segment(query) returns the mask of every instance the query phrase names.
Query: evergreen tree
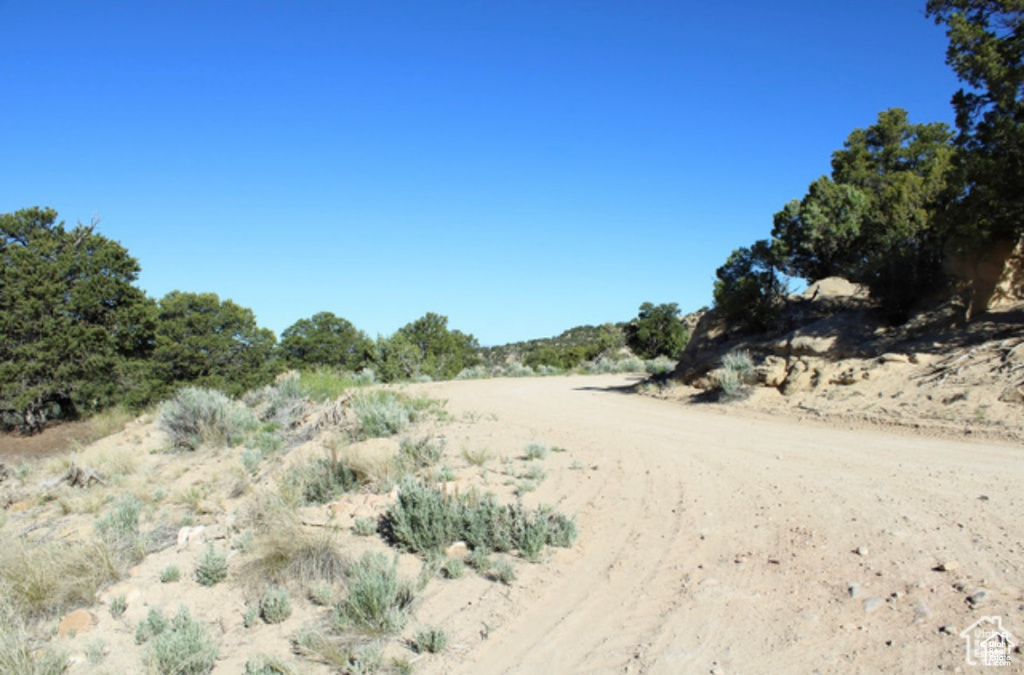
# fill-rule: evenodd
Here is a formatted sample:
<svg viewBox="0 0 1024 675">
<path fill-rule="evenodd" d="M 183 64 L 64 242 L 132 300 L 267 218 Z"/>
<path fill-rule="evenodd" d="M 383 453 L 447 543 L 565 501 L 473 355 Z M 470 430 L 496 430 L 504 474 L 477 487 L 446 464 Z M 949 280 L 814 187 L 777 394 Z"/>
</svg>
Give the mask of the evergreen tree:
<svg viewBox="0 0 1024 675">
<path fill-rule="evenodd" d="M 134 284 L 141 267 L 120 244 L 96 233 L 96 222 L 67 229 L 52 209 L 35 207 L 0 215 L 0 412 L 27 432 L 39 431 L 49 417 L 75 418 L 80 412 L 101 409 L 141 384 L 142 370 L 139 366 L 151 347 L 153 325 L 152 304 Z"/>
<path fill-rule="evenodd" d="M 153 372 L 159 384 L 161 396 L 165 396 L 177 386 L 188 384 L 217 389 L 233 396 L 271 382 L 280 369 L 274 357 L 275 337 L 271 331 L 258 326 L 252 310 L 238 305 L 230 300 L 221 301 L 216 294 L 173 291 L 159 301 L 153 362 Z"/>
<path fill-rule="evenodd" d="M 283 331 L 278 349 L 288 366 L 298 368 L 326 366 L 353 371 L 359 370 L 370 362 L 373 354 L 374 344 L 365 333 L 357 329 L 352 323 L 329 312 L 320 312 L 307 319 L 302 319 Z"/>
</svg>

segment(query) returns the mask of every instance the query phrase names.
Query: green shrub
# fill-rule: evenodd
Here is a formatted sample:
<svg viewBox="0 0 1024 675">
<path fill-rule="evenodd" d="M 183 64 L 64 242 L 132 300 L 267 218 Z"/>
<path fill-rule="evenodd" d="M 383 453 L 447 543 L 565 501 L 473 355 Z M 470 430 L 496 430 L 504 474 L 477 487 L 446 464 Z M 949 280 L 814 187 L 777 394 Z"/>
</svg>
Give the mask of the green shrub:
<svg viewBox="0 0 1024 675">
<path fill-rule="evenodd" d="M 370 552 L 363 555 L 350 569 L 347 576 L 348 595 L 337 607 L 337 616 L 340 624 L 353 626 L 372 634 L 392 634 L 402 629 L 408 618 L 415 596 L 414 585 L 399 578 L 397 570 L 397 558 L 389 562 L 383 554 Z"/>
<path fill-rule="evenodd" d="M 648 374 L 655 375 L 661 375 L 670 373 L 674 371 L 678 362 L 667 356 L 661 355 L 644 363 L 644 369 Z"/>
<path fill-rule="evenodd" d="M 465 368 L 456 375 L 455 380 L 483 379 L 490 377 L 490 372 L 484 365 L 477 365 L 469 368 Z"/>
<path fill-rule="evenodd" d="M 568 548 L 572 546 L 578 535 L 576 523 L 574 518 L 570 518 L 561 513 L 552 511 L 548 507 L 539 509 L 538 517 L 542 516 L 547 519 L 547 543 L 552 546 L 564 548 Z"/>
<path fill-rule="evenodd" d="M 109 607 L 112 618 L 118 619 L 123 615 L 127 608 L 127 602 L 124 594 L 119 594 L 111 599 L 110 605 Z"/>
<path fill-rule="evenodd" d="M 159 425 L 170 436 L 173 446 L 195 451 L 201 444 L 225 444 L 230 436 L 231 426 L 230 412 L 232 405 L 230 399 L 219 391 L 193 387 L 184 387 L 173 398 L 162 405 L 159 414 Z"/>
<path fill-rule="evenodd" d="M 297 488 L 306 504 L 326 504 L 342 493 L 350 491 L 358 487 L 356 475 L 344 461 L 333 456 L 315 458 L 302 465 L 293 468 L 285 477 L 285 481 Z"/>
<path fill-rule="evenodd" d="M 379 389 L 360 393 L 352 398 L 352 408 L 360 424 L 363 436 L 370 438 L 391 436 L 398 433 L 408 426 L 411 420 L 411 410 L 403 396 L 396 392 L 383 389 Z"/>
<path fill-rule="evenodd" d="M 525 520 L 522 525 L 522 531 L 518 539 L 518 545 L 521 555 L 528 560 L 534 561 L 538 559 L 548 540 L 548 519 L 541 514 L 537 514 L 533 519 Z"/>
<path fill-rule="evenodd" d="M 178 567 L 172 564 L 167 566 L 161 571 L 160 578 L 161 583 L 170 583 L 177 582 L 180 578 L 180 571 Z"/>
<path fill-rule="evenodd" d="M 441 572 L 446 579 L 457 579 L 463 576 L 465 568 L 465 562 L 460 558 L 451 558 L 444 560 L 441 566 Z"/>
<path fill-rule="evenodd" d="M 411 643 L 413 650 L 418 653 L 429 653 L 434 654 L 442 652 L 446 649 L 448 642 L 448 636 L 442 629 L 435 627 L 428 627 L 416 632 L 415 636 Z"/>
<path fill-rule="evenodd" d="M 748 392 L 747 386 L 754 382 L 754 368 L 752 359 L 748 351 L 743 350 L 729 353 L 723 358 L 722 367 L 714 372 L 714 378 L 716 387 L 723 399 L 733 399 L 740 398 Z"/>
<path fill-rule="evenodd" d="M 291 666 L 278 657 L 266 655 L 252 656 L 247 660 L 244 668 L 243 675 L 292 675 L 298 672 Z"/>
<path fill-rule="evenodd" d="M 153 637 L 148 650 L 147 659 L 155 671 L 161 675 L 202 675 L 212 670 L 219 652 L 217 646 L 210 638 L 205 627 L 192 618 L 187 608 L 181 607 L 166 629 Z"/>
<path fill-rule="evenodd" d="M 628 357 L 617 362 L 615 369 L 616 372 L 623 373 L 641 373 L 645 372 L 645 363 L 640 359 L 636 357 Z"/>
<path fill-rule="evenodd" d="M 353 533 L 358 536 L 372 536 L 376 534 L 377 528 L 376 521 L 372 518 L 365 517 L 355 518 L 353 529 Z"/>
<path fill-rule="evenodd" d="M 135 636 L 135 640 L 136 644 L 143 644 L 147 642 L 152 638 L 161 634 L 170 626 L 170 621 L 157 609 L 151 608 L 148 613 L 146 618 L 137 625 Z"/>
<path fill-rule="evenodd" d="M 327 582 L 320 581 L 315 583 L 310 587 L 308 595 L 311 602 L 316 605 L 321 606 L 328 606 L 333 603 L 334 591 L 333 585 Z"/>
<path fill-rule="evenodd" d="M 215 551 L 213 545 L 209 544 L 207 548 L 198 561 L 195 574 L 197 582 L 204 586 L 212 586 L 226 579 L 228 570 L 228 566 L 226 556 L 222 553 Z"/>
<path fill-rule="evenodd" d="M 260 615 L 267 624 L 276 624 L 281 623 L 287 619 L 292 613 L 292 608 L 289 596 L 285 590 L 279 587 L 271 585 L 267 587 L 260 600 L 259 606 L 260 610 Z"/>
<path fill-rule="evenodd" d="M 446 495 L 443 491 L 413 481 L 404 481 L 397 499 L 384 516 L 383 530 L 391 542 L 411 552 L 427 554 L 439 552 L 457 540 L 465 541 L 474 550 L 506 552 L 519 548 L 528 557 L 536 557 L 544 544 L 558 541 L 560 545 L 570 545 L 575 536 L 575 522 L 565 516 L 545 508 L 529 513 L 519 504 L 500 505 L 491 495 L 479 500 L 474 494 L 459 496 Z"/>
<path fill-rule="evenodd" d="M 391 540 L 410 551 L 424 553 L 443 549 L 458 539 L 461 528 L 461 508 L 457 501 L 442 492 L 415 481 L 405 481 L 401 485 L 396 503 L 389 509 L 385 517 L 385 527 Z"/>
<path fill-rule="evenodd" d="M 528 445 L 526 449 L 525 456 L 526 460 L 542 460 L 546 458 L 550 450 L 550 448 L 546 445 L 541 443 L 533 442 Z"/>
<path fill-rule="evenodd" d="M 482 574 L 487 572 L 493 567 L 493 562 L 488 552 L 483 549 L 474 549 L 465 557 L 465 564 Z"/>
<path fill-rule="evenodd" d="M 535 371 L 532 367 L 518 363 L 512 363 L 506 368 L 505 375 L 508 377 L 518 378 L 525 377 L 531 377 L 535 375 Z"/>
<path fill-rule="evenodd" d="M 500 558 L 493 566 L 488 574 L 489 578 L 505 585 L 510 585 L 516 578 L 515 570 L 513 564 L 505 558 Z"/>
<path fill-rule="evenodd" d="M 243 675 L 292 675 L 298 671 L 277 657 L 265 655 L 260 656 L 250 657 L 246 662 Z"/>
<path fill-rule="evenodd" d="M 258 472 L 259 464 L 263 458 L 263 454 L 260 450 L 251 448 L 243 451 L 241 459 L 244 468 L 247 474 L 254 475 Z"/>
<path fill-rule="evenodd" d="M 371 370 L 368 382 L 365 375 L 361 377 L 348 372 L 327 368 L 320 368 L 310 371 L 303 371 L 301 375 L 301 392 L 310 399 L 317 402 L 334 401 L 342 397 L 349 389 L 374 382 Z"/>
<path fill-rule="evenodd" d="M 489 450 L 485 448 L 480 448 L 474 449 L 464 448 L 462 451 L 463 458 L 471 465 L 481 467 L 485 465 L 492 457 L 492 456 Z"/>
</svg>

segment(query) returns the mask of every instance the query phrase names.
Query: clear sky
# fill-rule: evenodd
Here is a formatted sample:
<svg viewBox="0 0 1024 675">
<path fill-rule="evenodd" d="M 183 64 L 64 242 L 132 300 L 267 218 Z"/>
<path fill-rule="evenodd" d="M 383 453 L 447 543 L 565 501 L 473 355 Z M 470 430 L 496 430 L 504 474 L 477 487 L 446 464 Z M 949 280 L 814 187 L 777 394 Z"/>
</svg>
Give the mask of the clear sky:
<svg viewBox="0 0 1024 675">
<path fill-rule="evenodd" d="M 944 61 L 944 31 L 923 16 L 925 0 L 735 0 L 731 2 L 564 0 L 160 1 L 0 0 L 0 213 L 35 205 L 54 207 L 69 224 L 101 215 L 100 232 L 126 246 L 142 265 L 140 286 L 157 299 L 171 290 L 212 292 L 253 309 L 260 324 L 277 332 L 319 311 L 332 311 L 372 335 L 387 334 L 430 311 L 449 316 L 449 326 L 472 333 L 485 345 L 553 335 L 576 325 L 629 320 L 642 302 L 677 302 L 685 312 L 710 304 L 715 270 L 732 250 L 769 235 L 773 214 L 829 169 L 830 156 L 854 128 L 869 126 L 886 107 L 905 107 L 914 122 L 953 121 L 949 99 L 959 85 Z"/>
</svg>

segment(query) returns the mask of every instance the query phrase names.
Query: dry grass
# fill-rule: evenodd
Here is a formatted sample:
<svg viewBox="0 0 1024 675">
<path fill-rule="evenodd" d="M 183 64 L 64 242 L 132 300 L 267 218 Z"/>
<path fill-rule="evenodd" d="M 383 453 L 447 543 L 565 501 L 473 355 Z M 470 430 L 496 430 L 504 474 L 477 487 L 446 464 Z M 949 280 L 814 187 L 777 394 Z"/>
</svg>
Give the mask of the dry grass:
<svg viewBox="0 0 1024 675">
<path fill-rule="evenodd" d="M 98 539 L 80 542 L 27 542 L 23 539 L 5 538 L 0 541 L 0 588 L 10 604 L 25 617 L 36 618 L 54 616 L 72 607 L 93 604 L 97 590 L 123 577 L 124 569 L 111 547 Z"/>
<path fill-rule="evenodd" d="M 309 589 L 320 583 L 333 584 L 343 579 L 348 562 L 339 549 L 336 532 L 328 528 L 319 528 L 314 531 L 302 525 L 294 510 L 281 498 L 268 494 L 262 494 L 253 499 L 247 517 L 255 532 L 253 553 L 242 566 L 239 575 L 242 584 L 251 588 L 260 588 L 268 583 Z"/>
</svg>

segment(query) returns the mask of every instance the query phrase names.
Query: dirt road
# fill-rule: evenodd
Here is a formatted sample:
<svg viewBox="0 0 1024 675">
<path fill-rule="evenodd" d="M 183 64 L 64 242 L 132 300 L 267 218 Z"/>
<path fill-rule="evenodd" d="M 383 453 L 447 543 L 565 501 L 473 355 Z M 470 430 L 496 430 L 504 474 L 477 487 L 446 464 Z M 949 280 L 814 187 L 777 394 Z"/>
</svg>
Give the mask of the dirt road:
<svg viewBox="0 0 1024 675">
<path fill-rule="evenodd" d="M 417 385 L 448 401 L 449 410 L 465 421 L 449 427 L 449 448 L 487 446 L 500 454 L 521 452 L 525 443 L 536 441 L 567 448 L 544 461 L 550 475 L 526 503 L 549 503 L 577 516 L 581 535 L 572 550 L 557 550 L 545 564 L 520 566 L 519 580 L 509 588 L 488 582 L 432 585 L 417 615 L 419 622 L 443 625 L 454 643 L 446 654 L 417 663 L 417 672 L 488 673 L 637 673 L 918 672 L 967 667 L 961 631 L 983 616 L 1000 616 L 1019 644 L 1024 643 L 1024 464 L 1021 447 L 930 439 L 870 430 L 850 431 L 803 424 L 792 418 L 760 419 L 717 405 L 689 405 L 621 393 L 629 378 L 608 376 L 486 380 Z"/>
</svg>

